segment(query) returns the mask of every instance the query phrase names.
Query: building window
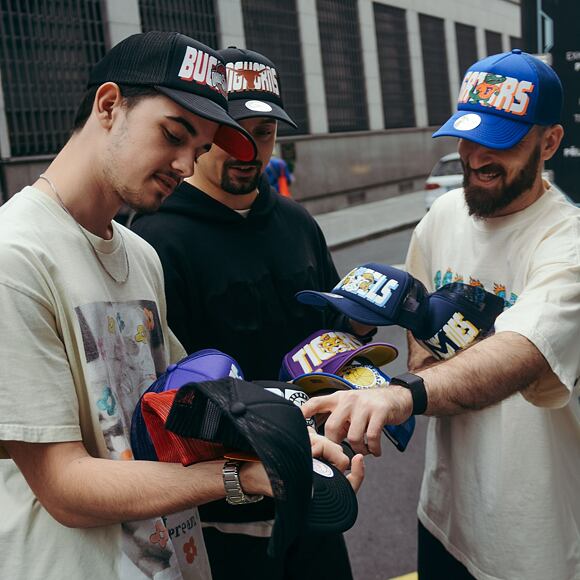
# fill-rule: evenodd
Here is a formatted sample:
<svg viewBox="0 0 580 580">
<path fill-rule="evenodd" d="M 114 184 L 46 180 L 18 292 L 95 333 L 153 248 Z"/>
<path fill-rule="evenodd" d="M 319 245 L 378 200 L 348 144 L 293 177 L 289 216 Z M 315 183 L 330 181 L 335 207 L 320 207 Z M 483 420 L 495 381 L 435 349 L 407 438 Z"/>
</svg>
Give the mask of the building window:
<svg viewBox="0 0 580 580">
<path fill-rule="evenodd" d="M 6 114 L 12 157 L 18 157 L 56 153 L 68 140 L 77 108 L 86 89 L 90 67 L 106 53 L 100 0 L 62 0 L 58 2 L 37 2 L 35 10 L 30 10 L 27 2 L 3 2 L 0 6 L 0 63 Z"/>
<path fill-rule="evenodd" d="M 522 38 L 518 37 L 511 36 L 509 37 L 510 43 L 510 48 L 513 49 L 517 48 L 523 50 L 523 43 Z"/>
<path fill-rule="evenodd" d="M 503 52 L 502 38 L 500 33 L 490 31 L 486 30 L 485 33 L 486 44 L 487 54 L 490 55 L 498 54 Z"/>
<path fill-rule="evenodd" d="M 382 92 L 383 110 L 385 128 L 411 127 L 415 125 L 414 105 L 405 10 L 381 4 L 374 3 L 374 13 Z"/>
<path fill-rule="evenodd" d="M 358 4 L 356 0 L 316 0 L 319 28 L 328 120 L 330 132 L 368 130 L 368 121 L 366 99 L 366 88 L 362 57 L 362 52 L 358 11 Z"/>
<path fill-rule="evenodd" d="M 242 0 L 245 39 L 247 48 L 263 54 L 273 61 L 279 74 L 283 100 L 285 109 L 298 126 L 296 130 L 285 123 L 278 123 L 278 135 L 304 134 L 309 133 L 308 113 L 305 88 L 300 35 L 296 5 L 296 0 Z"/>
<path fill-rule="evenodd" d="M 449 79 L 447 62 L 444 23 L 443 19 L 420 14 L 419 19 L 426 93 L 428 120 L 429 125 L 439 125 L 446 121 L 450 114 L 450 98 Z"/>
<path fill-rule="evenodd" d="M 475 27 L 458 23 L 455 24 L 456 31 L 457 47 L 459 71 L 459 77 L 461 82 L 468 68 L 478 60 L 477 50 L 476 35 Z"/>
<path fill-rule="evenodd" d="M 168 32 L 177 31 L 201 42 L 215 49 L 218 48 L 216 16 L 214 0 L 197 0 L 193 2 L 183 2 L 179 0 L 139 0 L 139 8 L 142 27 L 142 32 L 157 31 L 164 31 Z"/>
</svg>

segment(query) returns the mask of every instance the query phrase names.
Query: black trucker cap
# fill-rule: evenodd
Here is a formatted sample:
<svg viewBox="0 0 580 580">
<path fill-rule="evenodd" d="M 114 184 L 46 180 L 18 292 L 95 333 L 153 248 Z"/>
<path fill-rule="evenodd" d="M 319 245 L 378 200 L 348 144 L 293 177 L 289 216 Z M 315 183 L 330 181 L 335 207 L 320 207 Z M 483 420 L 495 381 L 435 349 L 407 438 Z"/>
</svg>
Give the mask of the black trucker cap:
<svg viewBox="0 0 580 580">
<path fill-rule="evenodd" d="M 281 94 L 281 83 L 279 75 L 273 62 L 266 57 L 256 52 L 231 46 L 218 52 L 226 64 L 227 76 L 228 106 L 230 115 L 237 120 L 255 117 L 270 117 L 284 122 L 296 128 L 296 124 L 285 111 Z"/>
<path fill-rule="evenodd" d="M 250 136 L 228 113 L 227 85 L 225 64 L 218 52 L 195 40 L 176 32 L 153 32 L 131 35 L 113 47 L 91 70 L 88 87 L 110 82 L 122 84 L 153 87 L 189 111 L 201 117 L 220 124 L 214 139 L 217 145 L 238 159 L 245 161 L 254 160 L 257 148 Z"/>
<path fill-rule="evenodd" d="M 229 449 L 255 455 L 262 461 L 274 492 L 275 520 L 267 554 L 274 557 L 281 557 L 300 534 L 307 530 L 316 533 L 340 533 L 352 527 L 358 514 L 358 506 L 356 496 L 349 482 L 340 471 L 327 463 L 312 459 L 310 441 L 304 418 L 299 408 L 290 401 L 267 390 L 262 386 L 232 378 L 186 384 L 178 390 L 165 424 L 166 429 L 179 435 L 222 444 Z M 270 380 L 267 386 L 285 388 L 288 384 Z"/>
</svg>

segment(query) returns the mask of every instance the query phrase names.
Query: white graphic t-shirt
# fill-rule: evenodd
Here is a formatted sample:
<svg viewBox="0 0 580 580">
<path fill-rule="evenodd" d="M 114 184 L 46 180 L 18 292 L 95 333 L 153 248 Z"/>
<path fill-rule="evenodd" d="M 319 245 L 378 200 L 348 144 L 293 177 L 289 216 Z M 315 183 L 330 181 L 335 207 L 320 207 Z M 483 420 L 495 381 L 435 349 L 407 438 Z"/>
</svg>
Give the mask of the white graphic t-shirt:
<svg viewBox="0 0 580 580">
<path fill-rule="evenodd" d="M 69 529 L 56 522 L 41 506 L 12 460 L 8 459 L 1 441 L 53 442 L 82 440 L 92 456 L 131 461 L 130 433 L 131 417 L 142 393 L 170 363 L 186 354 L 167 327 L 161 266 L 154 250 L 142 239 L 115 223 L 113 239 L 106 241 L 86 232 L 99 255 L 101 264 L 75 222 L 51 198 L 29 186 L 0 208 L 0 314 L 3 330 L 0 334 L 0 534 L 0 577 L 35 579 L 87 578 L 104 579 L 207 580 L 211 578 L 197 508 L 155 519 L 84 529 Z M 126 270 L 124 243 L 129 257 L 130 276 L 126 283 L 116 284 L 103 269 L 122 279 Z"/>
<path fill-rule="evenodd" d="M 551 187 L 529 208 L 505 217 L 477 221 L 468 215 L 462 190 L 451 191 L 437 201 L 415 230 L 407 258 L 407 270 L 422 281 L 430 291 L 453 281 L 479 286 L 505 299 L 505 309 L 495 322 L 495 332 L 514 331 L 531 341 L 547 360 L 555 376 L 539 378 L 525 390 L 483 410 L 430 419 L 427 436 L 426 461 L 418 512 L 420 521 L 477 579 L 492 580 L 572 580 L 580 577 L 580 391 L 578 383 L 580 369 L 580 211 Z"/>
</svg>

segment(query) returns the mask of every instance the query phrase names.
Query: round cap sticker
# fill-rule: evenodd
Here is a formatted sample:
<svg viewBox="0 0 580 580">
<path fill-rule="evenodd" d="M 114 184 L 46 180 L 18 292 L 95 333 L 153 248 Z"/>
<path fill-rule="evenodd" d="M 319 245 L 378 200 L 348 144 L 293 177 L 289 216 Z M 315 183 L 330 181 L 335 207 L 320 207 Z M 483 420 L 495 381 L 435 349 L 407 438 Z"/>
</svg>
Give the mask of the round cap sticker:
<svg viewBox="0 0 580 580">
<path fill-rule="evenodd" d="M 481 119 L 480 115 L 474 113 L 470 113 L 459 118 L 455 121 L 453 125 L 454 129 L 461 131 L 468 131 L 473 129 L 480 125 L 482 119 Z"/>
<path fill-rule="evenodd" d="M 268 112 L 272 111 L 272 107 L 267 103 L 262 101 L 254 100 L 250 100 L 245 103 L 246 108 L 253 111 L 262 112 Z"/>
<path fill-rule="evenodd" d="M 327 465 L 315 458 L 313 458 L 313 471 L 322 476 L 328 478 L 333 478 L 334 474 L 331 468 Z"/>
</svg>

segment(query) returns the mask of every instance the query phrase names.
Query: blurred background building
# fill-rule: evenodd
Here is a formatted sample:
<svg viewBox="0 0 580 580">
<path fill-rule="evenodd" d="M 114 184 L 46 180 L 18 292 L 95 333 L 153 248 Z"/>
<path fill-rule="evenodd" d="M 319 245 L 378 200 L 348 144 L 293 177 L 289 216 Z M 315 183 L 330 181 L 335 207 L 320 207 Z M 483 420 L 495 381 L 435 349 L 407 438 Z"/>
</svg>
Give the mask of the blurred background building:
<svg viewBox="0 0 580 580">
<path fill-rule="evenodd" d="M 132 33 L 153 30 L 177 30 L 218 49 L 231 45 L 262 51 L 278 65 L 286 107 L 300 127 L 296 131 L 280 126 L 279 154 L 291 164 L 296 179 L 292 194 L 315 214 L 421 189 L 431 168 L 441 156 L 456 149 L 454 140 L 431 140 L 431 132 L 452 113 L 463 72 L 471 63 L 485 56 L 521 46 L 521 5 L 519 0 L 261 0 L 0 0 L 0 193 L 3 200 L 36 179 L 66 140 L 91 67 L 107 49 Z"/>
</svg>

